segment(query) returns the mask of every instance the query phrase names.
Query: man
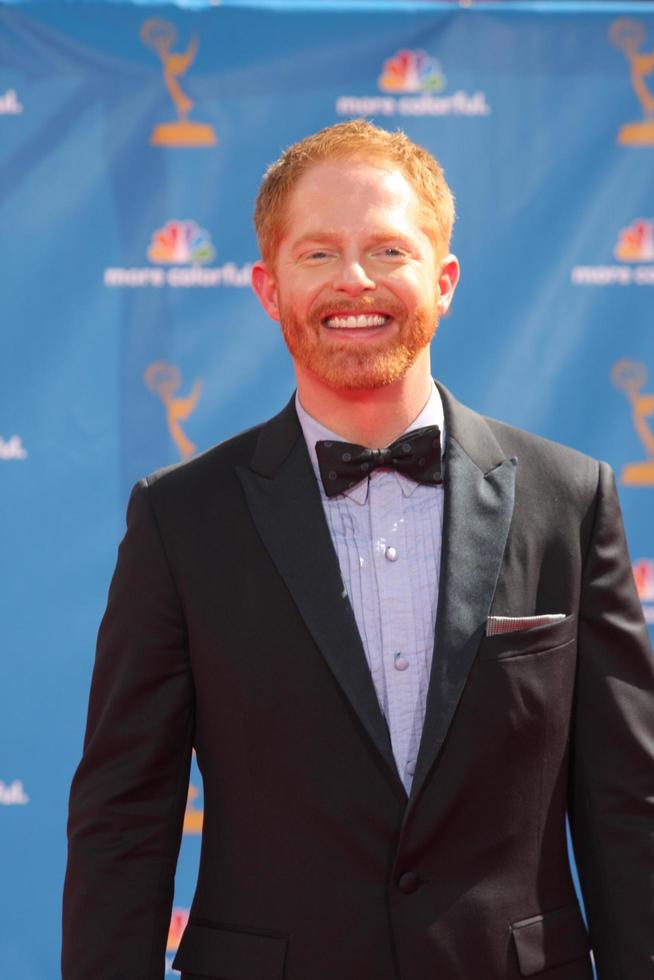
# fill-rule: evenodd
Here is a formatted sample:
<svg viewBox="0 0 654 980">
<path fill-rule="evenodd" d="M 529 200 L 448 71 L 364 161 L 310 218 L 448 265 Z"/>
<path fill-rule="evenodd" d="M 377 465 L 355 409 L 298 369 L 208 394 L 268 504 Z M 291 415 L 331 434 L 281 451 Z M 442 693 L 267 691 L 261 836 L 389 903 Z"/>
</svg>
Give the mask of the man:
<svg viewBox="0 0 654 980">
<path fill-rule="evenodd" d="M 542 974 L 549 980 L 590 980 L 590 945 L 602 980 L 650 980 L 654 963 L 654 665 L 630 569 L 612 477 L 607 465 L 478 415 L 431 381 L 429 343 L 458 283 L 459 263 L 449 252 L 453 200 L 436 160 L 404 137 L 355 120 L 334 126 L 289 148 L 264 179 L 254 215 L 263 259 L 254 266 L 253 285 L 265 309 L 280 324 L 297 372 L 297 395 L 276 418 L 136 487 L 100 634 L 83 759 L 73 783 L 65 906 L 64 980 L 154 980 L 161 977 L 192 746 L 203 774 L 205 811 L 201 864 L 191 916 L 175 962 L 185 980 L 509 980 Z M 565 810 L 570 816 L 591 938 L 577 904 L 566 853 Z"/>
</svg>

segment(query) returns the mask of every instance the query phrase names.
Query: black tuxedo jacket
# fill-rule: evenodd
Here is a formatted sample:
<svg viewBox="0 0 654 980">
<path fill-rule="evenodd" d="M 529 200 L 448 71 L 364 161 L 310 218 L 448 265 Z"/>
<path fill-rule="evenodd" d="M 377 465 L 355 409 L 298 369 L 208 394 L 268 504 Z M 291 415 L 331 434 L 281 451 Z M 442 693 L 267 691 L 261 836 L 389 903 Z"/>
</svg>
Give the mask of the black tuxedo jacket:
<svg viewBox="0 0 654 980">
<path fill-rule="evenodd" d="M 435 645 L 423 735 L 411 795 L 405 796 L 321 507 L 320 497 L 292 402 L 275 419 L 135 487 L 99 639 L 83 758 L 73 782 L 64 922 L 63 980 L 161 980 L 192 746 L 203 775 L 205 816 L 199 877 L 190 920 L 175 961 L 185 980 L 508 980 L 543 975 L 546 980 L 591 980 L 590 945 L 602 980 L 652 980 L 654 962 L 654 665 L 631 571 L 609 466 L 471 412 L 442 388 L 447 432 L 442 562 Z M 485 636 L 488 615 L 525 616 L 565 612 L 559 623 L 503 635 Z M 589 922 L 590 940 L 578 908 L 566 854 L 565 810 L 570 819 Z"/>
</svg>

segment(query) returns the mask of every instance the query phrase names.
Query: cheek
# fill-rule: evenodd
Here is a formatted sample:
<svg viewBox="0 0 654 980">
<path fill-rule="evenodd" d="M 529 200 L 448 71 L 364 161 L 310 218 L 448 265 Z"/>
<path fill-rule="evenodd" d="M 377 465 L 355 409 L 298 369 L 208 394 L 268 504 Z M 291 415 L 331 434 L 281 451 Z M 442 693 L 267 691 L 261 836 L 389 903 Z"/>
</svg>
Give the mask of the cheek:
<svg viewBox="0 0 654 980">
<path fill-rule="evenodd" d="M 389 278 L 388 285 L 397 298 L 401 302 L 409 309 L 424 305 L 432 300 L 433 294 L 430 290 L 430 285 L 426 278 L 416 272 L 410 271 L 406 271 L 395 277 Z"/>
<path fill-rule="evenodd" d="M 314 285 L 312 289 L 308 289 L 303 293 L 301 307 L 305 314 L 310 318 L 323 308 L 329 297 L 328 292 L 323 285 Z"/>
<path fill-rule="evenodd" d="M 440 297 L 440 292 L 437 279 L 431 270 L 422 275 L 416 284 L 417 300 L 420 305 L 435 305 Z"/>
<path fill-rule="evenodd" d="M 319 297 L 322 290 L 322 284 L 313 280 L 309 277 L 304 277 L 294 281 L 286 288 L 282 294 L 282 304 L 289 303 L 295 310 L 302 311 L 309 311 L 312 305 Z"/>
</svg>

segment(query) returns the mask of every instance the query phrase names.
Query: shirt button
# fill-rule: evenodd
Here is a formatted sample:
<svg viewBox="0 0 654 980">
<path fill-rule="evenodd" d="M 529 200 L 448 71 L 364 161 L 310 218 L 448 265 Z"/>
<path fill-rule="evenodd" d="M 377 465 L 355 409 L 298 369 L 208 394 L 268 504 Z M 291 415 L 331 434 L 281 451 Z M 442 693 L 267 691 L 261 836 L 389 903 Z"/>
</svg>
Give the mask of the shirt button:
<svg viewBox="0 0 654 980">
<path fill-rule="evenodd" d="M 415 760 L 410 760 L 406 765 L 406 770 L 409 775 L 412 776 L 415 774 L 416 766 Z"/>
<path fill-rule="evenodd" d="M 396 652 L 394 659 L 394 666 L 396 670 L 401 671 L 406 670 L 409 666 L 409 661 L 403 656 L 401 652 Z"/>
<path fill-rule="evenodd" d="M 420 886 L 420 880 L 418 874 L 413 871 L 407 871 L 399 879 L 398 884 L 400 891 L 405 894 L 411 894 L 418 890 Z"/>
<path fill-rule="evenodd" d="M 385 551 L 385 556 L 388 561 L 393 562 L 397 561 L 398 555 L 397 550 L 392 546 L 388 546 Z"/>
</svg>

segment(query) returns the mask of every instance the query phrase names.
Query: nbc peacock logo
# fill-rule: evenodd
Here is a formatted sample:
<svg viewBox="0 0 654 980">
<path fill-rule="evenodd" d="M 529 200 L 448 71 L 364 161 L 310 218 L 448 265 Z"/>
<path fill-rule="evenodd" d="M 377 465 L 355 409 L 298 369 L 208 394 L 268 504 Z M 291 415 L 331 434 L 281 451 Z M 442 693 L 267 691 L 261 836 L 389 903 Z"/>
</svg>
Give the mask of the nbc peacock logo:
<svg viewBox="0 0 654 980">
<path fill-rule="evenodd" d="M 182 219 L 170 219 L 152 233 L 149 244 L 144 250 L 151 265 L 143 267 L 111 267 L 104 270 L 104 286 L 113 288 L 176 287 L 250 287 L 252 263 L 245 263 L 240 266 L 229 260 L 221 265 L 210 265 L 216 253 L 209 231 L 192 218 Z"/>
<path fill-rule="evenodd" d="M 178 971 L 173 968 L 174 955 L 177 951 L 189 919 L 190 913 L 189 908 L 175 907 L 172 912 L 166 946 L 165 969 L 165 977 L 179 976 Z"/>
<path fill-rule="evenodd" d="M 198 225 L 196 221 L 189 219 L 185 220 L 169 220 L 164 227 L 154 232 L 147 254 L 151 262 L 159 264 L 206 264 L 214 258 L 215 252 L 209 233 Z"/>
<path fill-rule="evenodd" d="M 172 912 L 167 941 L 167 952 L 174 953 L 178 948 L 189 919 L 189 909 L 185 908 L 175 907 Z"/>
<path fill-rule="evenodd" d="M 444 92 L 447 80 L 440 62 L 436 57 L 422 49 L 409 49 L 401 48 L 383 62 L 381 72 L 376 79 L 377 93 L 343 95 L 338 97 L 336 103 L 336 114 L 343 116 L 384 116 L 443 117 L 447 116 L 478 117 L 490 115 L 491 109 L 483 91 L 467 92 L 459 88 L 448 94 Z"/>
<path fill-rule="evenodd" d="M 638 218 L 619 232 L 618 241 L 614 250 L 614 254 L 617 259 L 624 262 L 654 262 L 654 219 L 648 219 Z"/>
<path fill-rule="evenodd" d="M 571 281 L 574 286 L 654 286 L 654 218 L 639 218 L 635 219 L 627 226 L 619 230 L 612 251 L 616 263 L 574 266 L 571 270 Z"/>
<path fill-rule="evenodd" d="M 410 50 L 402 49 L 384 63 L 383 71 L 378 81 L 379 89 L 386 92 L 440 92 L 445 88 L 446 80 L 439 61 L 423 50 Z"/>
</svg>

